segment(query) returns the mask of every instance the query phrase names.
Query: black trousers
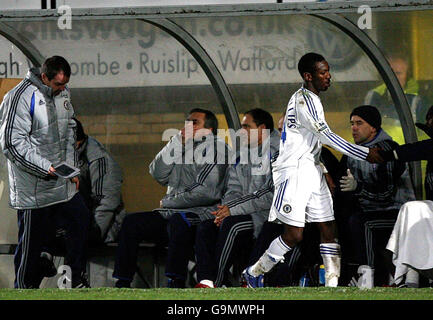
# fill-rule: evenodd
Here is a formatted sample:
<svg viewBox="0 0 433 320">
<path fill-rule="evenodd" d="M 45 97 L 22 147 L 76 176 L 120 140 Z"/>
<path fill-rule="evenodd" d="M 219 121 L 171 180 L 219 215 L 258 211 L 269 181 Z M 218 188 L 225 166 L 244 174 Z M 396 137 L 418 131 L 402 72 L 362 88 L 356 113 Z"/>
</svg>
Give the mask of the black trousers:
<svg viewBox="0 0 433 320">
<path fill-rule="evenodd" d="M 347 262 L 360 265 L 364 264 L 375 267 L 375 257 L 382 252 L 385 248 L 395 223 L 398 214 L 398 210 L 383 212 L 356 212 L 351 215 L 343 222 L 341 222 L 341 230 L 345 235 L 342 240 L 342 248 L 344 247 L 343 253 Z"/>
<path fill-rule="evenodd" d="M 374 285 L 379 286 L 384 284 L 388 284 L 388 274 L 393 271 L 389 268 L 391 266 L 385 253 L 386 246 L 393 229 L 398 214 L 398 210 L 387 211 L 383 212 L 362 212 L 357 210 L 349 216 L 345 216 L 341 215 L 337 221 L 339 232 L 339 236 L 342 252 L 342 274 L 340 282 L 342 285 L 346 285 L 352 277 L 357 275 L 357 270 L 359 265 L 368 265 L 375 269 L 374 278 Z"/>
<path fill-rule="evenodd" d="M 168 219 L 163 218 L 159 212 L 155 211 L 150 212 L 136 213 L 127 215 L 124 220 L 119 235 L 119 246 L 117 252 L 113 277 L 121 280 L 132 281 L 137 267 L 137 253 L 140 242 L 145 241 L 152 242 L 160 246 L 168 246 L 166 265 L 166 276 L 175 279 L 186 279 L 188 262 L 193 244 L 193 237 L 191 228 L 191 222 L 195 224 L 198 217 L 192 213 L 179 212 L 175 213 Z"/>
<path fill-rule="evenodd" d="M 61 227 L 66 231 L 65 238 L 66 253 L 64 261 L 71 269 L 73 279 L 79 278 L 84 271 L 86 263 L 84 252 L 87 238 L 90 215 L 81 195 L 78 192 L 72 199 L 67 202 L 57 204 L 47 207 L 38 209 L 18 210 L 17 214 L 18 220 L 18 244 L 15 252 L 14 261 L 16 278 L 14 284 L 15 288 L 39 288 L 42 278 L 39 266 L 40 262 L 40 255 L 47 241 L 51 239 L 57 227 Z"/>
<path fill-rule="evenodd" d="M 201 222 L 197 229 L 195 244 L 196 259 L 197 265 L 197 280 L 213 280 L 216 286 L 222 286 L 229 269 L 233 264 L 235 259 L 245 254 L 249 255 L 254 240 L 253 236 L 254 228 L 251 215 L 241 215 L 239 216 L 232 216 L 226 217 L 220 227 L 215 226 L 213 219 Z"/>
<path fill-rule="evenodd" d="M 184 280 L 187 278 L 188 264 L 189 260 L 194 258 L 194 246 L 196 230 L 201 221 L 198 215 L 192 213 L 178 212 L 171 216 L 168 221 L 168 232 L 169 236 L 168 253 L 166 267 L 166 276 L 173 279 L 180 279 Z"/>
</svg>

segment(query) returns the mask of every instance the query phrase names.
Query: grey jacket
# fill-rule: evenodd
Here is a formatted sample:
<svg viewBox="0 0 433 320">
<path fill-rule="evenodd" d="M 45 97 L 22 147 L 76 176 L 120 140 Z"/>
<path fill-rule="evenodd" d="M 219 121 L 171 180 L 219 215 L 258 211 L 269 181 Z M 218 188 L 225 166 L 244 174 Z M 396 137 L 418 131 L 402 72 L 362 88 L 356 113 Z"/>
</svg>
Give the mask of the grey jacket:
<svg viewBox="0 0 433 320">
<path fill-rule="evenodd" d="M 272 205 L 274 188 L 272 174 L 271 162 L 274 162 L 278 156 L 279 152 L 280 137 L 278 131 L 274 130 L 270 135 L 269 146 L 269 155 L 264 157 L 264 168 L 259 164 L 253 164 L 252 162 L 244 163 L 240 162 L 240 157 L 239 153 L 235 156 L 236 160 L 229 168 L 223 195 L 220 203 L 229 207 L 231 215 L 244 215 L 251 214 L 254 226 L 254 236 L 257 237 L 264 222 L 268 219 L 269 211 Z M 201 209 L 203 209 L 202 217 L 208 219 L 216 218 L 210 212 L 218 210 L 217 205 Z M 261 153 L 259 148 L 258 154 L 261 158 Z M 253 153 L 249 150 L 250 154 Z"/>
<path fill-rule="evenodd" d="M 38 68 L 29 70 L 24 80 L 6 94 L 0 108 L 0 143 L 2 150 L 8 161 L 10 197 L 10 207 L 17 209 L 32 209 L 44 207 L 70 200 L 77 193 L 75 185 L 71 180 L 48 176 L 48 172 L 51 165 L 55 166 L 63 160 L 75 167 L 77 159 L 74 147 L 75 138 L 75 122 L 71 119 L 74 114 L 73 108 L 70 102 L 70 95 L 68 87 L 56 96 L 52 96 L 52 90 L 41 82 Z"/>
<path fill-rule="evenodd" d="M 123 219 L 126 214 L 123 204 L 121 193 L 122 181 L 123 183 L 121 168 L 106 150 L 104 146 L 98 141 L 89 135 L 78 150 L 79 156 L 80 180 L 80 192 L 83 196 L 88 207 L 93 214 L 94 222 L 100 230 L 102 239 L 106 242 L 112 242 L 116 241 L 118 232 Z"/>
<path fill-rule="evenodd" d="M 278 156 L 280 140 L 279 132 L 274 129 L 270 136 L 270 147 L 269 154 L 263 158 L 268 162 L 266 165 L 268 169 L 265 174 L 256 174 L 252 171 L 257 169 L 258 165 L 250 162 L 246 164 L 235 164 L 230 167 L 227 182 L 226 191 L 222 200 L 222 204 L 229 207 L 231 215 L 242 215 L 251 214 L 254 226 L 254 235 L 256 238 L 264 222 L 268 219 L 269 211 L 272 205 L 274 188 L 273 184 L 271 162 Z M 259 156 L 262 156 L 259 150 Z"/>
<path fill-rule="evenodd" d="M 204 141 L 199 141 L 189 145 L 183 145 L 179 134 L 173 136 L 163 149 L 159 152 L 149 166 L 150 173 L 155 180 L 162 185 L 167 187 L 167 194 L 162 200 L 162 208 L 156 209 L 166 218 L 175 212 L 191 212 L 197 214 L 201 219 L 206 220 L 205 213 L 203 209 L 214 205 L 219 202 L 222 196 L 228 165 L 229 148 L 224 142 L 216 136 L 209 135 Z M 194 161 L 188 162 L 186 158 L 188 158 L 187 154 L 192 154 L 192 152 L 208 159 L 207 161 L 198 161 L 199 157 L 194 157 Z"/>
<path fill-rule="evenodd" d="M 391 161 L 381 164 L 372 164 L 365 161 L 361 161 L 350 158 L 347 158 L 347 168 L 349 168 L 357 182 L 357 187 L 354 194 L 358 201 L 363 212 L 398 210 L 406 202 L 415 200 L 415 196 L 414 192 L 408 171 L 407 164 L 400 161 Z M 380 147 L 384 150 L 394 149 L 393 145 L 397 145 L 387 133 L 382 129 L 373 140 L 365 144 L 366 147 Z"/>
</svg>

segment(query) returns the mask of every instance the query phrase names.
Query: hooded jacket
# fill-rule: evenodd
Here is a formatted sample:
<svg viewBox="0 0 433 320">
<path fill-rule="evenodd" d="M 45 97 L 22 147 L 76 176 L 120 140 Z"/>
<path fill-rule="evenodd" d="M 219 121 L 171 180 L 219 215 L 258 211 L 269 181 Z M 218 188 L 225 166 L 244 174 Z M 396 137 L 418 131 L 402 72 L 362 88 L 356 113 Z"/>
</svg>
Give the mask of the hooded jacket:
<svg viewBox="0 0 433 320">
<path fill-rule="evenodd" d="M 274 185 L 272 175 L 272 164 L 277 159 L 279 152 L 280 137 L 278 131 L 272 130 L 269 140 L 269 150 L 266 151 L 267 155 L 262 158 L 262 147 L 257 151 L 257 155 L 263 160 L 258 163 L 250 161 L 246 163 L 240 159 L 240 154 L 238 153 L 235 160 L 229 167 L 223 196 L 220 203 L 229 207 L 231 215 L 251 215 L 254 227 L 254 237 L 257 237 L 263 224 L 268 218 L 273 199 Z M 211 212 L 219 210 L 217 205 L 202 209 L 201 219 L 215 219 Z M 248 154 L 254 154 L 255 150 L 248 150 Z"/>
<path fill-rule="evenodd" d="M 54 96 L 51 88 L 41 82 L 39 69 L 32 68 L 18 85 L 6 94 L 0 108 L 0 144 L 3 152 L 7 159 L 8 167 L 10 195 L 10 206 L 15 209 L 32 209 L 45 207 L 70 200 L 76 193 L 76 186 L 68 179 L 59 178 L 48 175 L 49 168 L 64 161 L 73 166 L 77 166 L 77 157 L 74 149 L 75 137 L 75 123 L 72 119 L 74 112 L 70 99 L 70 93 L 68 88 Z"/>
<path fill-rule="evenodd" d="M 404 162 L 398 161 L 392 161 L 381 164 L 373 164 L 363 161 L 358 161 L 347 157 L 347 168 L 349 168 L 357 182 L 357 187 L 354 193 L 363 212 L 398 210 L 402 204 L 408 201 L 415 200 L 415 196 L 407 167 Z M 397 144 L 382 128 L 373 140 L 362 145 L 370 148 L 378 146 L 385 150 L 392 150 Z"/>
<path fill-rule="evenodd" d="M 78 150 L 79 156 L 80 180 L 80 192 L 83 196 L 87 206 L 93 215 L 94 222 L 99 229 L 102 239 L 106 242 L 112 242 L 116 241 L 120 226 L 126 213 L 123 204 L 121 190 L 123 180 L 121 168 L 106 150 L 102 144 L 91 136 L 88 136 Z"/>
<path fill-rule="evenodd" d="M 254 227 L 254 236 L 257 237 L 264 222 L 268 219 L 269 211 L 272 205 L 274 188 L 272 174 L 271 162 L 275 160 L 278 156 L 280 137 L 278 131 L 274 130 L 270 133 L 269 142 L 269 150 L 267 150 L 268 155 L 262 155 L 259 150 L 258 154 L 264 161 L 258 164 L 250 162 L 245 164 L 239 163 L 232 165 L 229 170 L 226 191 L 222 200 L 222 204 L 229 207 L 231 215 L 244 215 L 248 214 L 252 216 Z"/>
</svg>

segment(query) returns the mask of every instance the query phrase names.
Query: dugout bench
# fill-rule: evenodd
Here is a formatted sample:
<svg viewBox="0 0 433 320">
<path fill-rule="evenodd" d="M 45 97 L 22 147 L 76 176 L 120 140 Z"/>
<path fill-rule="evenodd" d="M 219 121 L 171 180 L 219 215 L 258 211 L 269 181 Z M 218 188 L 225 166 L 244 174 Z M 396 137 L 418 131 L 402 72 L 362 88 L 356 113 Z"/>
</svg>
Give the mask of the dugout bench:
<svg viewBox="0 0 433 320">
<path fill-rule="evenodd" d="M 160 283 L 161 266 L 163 265 L 165 258 L 166 248 L 158 246 L 153 243 L 143 242 L 139 244 L 138 257 L 138 263 L 136 275 L 139 283 L 144 285 L 145 288 L 156 288 L 161 286 Z M 101 246 L 88 248 L 87 271 L 90 284 L 95 276 L 92 268 L 96 263 L 100 265 L 100 270 L 105 268 L 107 276 L 111 277 L 112 270 L 110 269 L 109 265 L 113 266 L 118 245 L 117 243 L 111 243 Z M 8 255 L 13 256 L 16 250 L 17 244 L 0 244 L 0 255 Z M 143 272 L 140 259 L 150 260 L 151 267 L 151 272 Z M 11 277 L 14 278 L 14 271 L 13 258 L 9 264 L 8 268 Z M 63 259 L 64 253 L 60 250 L 54 252 L 55 261 L 59 258 Z M 56 277 L 43 279 L 52 279 L 50 287 L 55 286 L 57 282 Z M 114 283 L 110 285 L 94 286 L 97 287 L 110 287 L 114 286 Z M 41 285 L 41 288 L 44 284 L 44 280 Z M 102 260 L 106 263 L 100 263 Z M 59 266 L 55 263 L 57 267 Z"/>
<path fill-rule="evenodd" d="M 146 288 L 156 288 L 160 287 L 160 279 L 161 265 L 162 255 L 166 248 L 158 246 L 153 243 L 143 242 L 139 244 L 138 257 L 151 257 L 152 261 L 152 279 L 150 282 L 148 276 L 141 270 L 140 265 L 140 261 L 138 261 L 137 269 L 136 274 L 140 280 L 144 283 Z M 89 249 L 88 266 L 88 271 L 89 281 L 92 281 L 91 277 L 92 275 L 89 264 L 96 258 L 111 258 L 115 259 L 116 252 L 118 247 L 118 243 L 109 243 L 103 246 Z"/>
</svg>

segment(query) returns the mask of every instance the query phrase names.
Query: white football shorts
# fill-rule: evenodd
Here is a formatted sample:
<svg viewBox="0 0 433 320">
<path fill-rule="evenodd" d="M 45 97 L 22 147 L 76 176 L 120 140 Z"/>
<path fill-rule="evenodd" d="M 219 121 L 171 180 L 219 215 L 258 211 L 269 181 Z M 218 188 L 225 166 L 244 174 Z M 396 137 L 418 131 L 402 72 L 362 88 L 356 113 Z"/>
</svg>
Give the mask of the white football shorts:
<svg viewBox="0 0 433 320">
<path fill-rule="evenodd" d="M 269 221 L 273 221 L 278 220 L 286 224 L 298 227 L 304 227 L 306 222 L 325 222 L 334 220 L 333 203 L 331 194 L 327 185 L 326 180 L 321 167 L 309 161 L 305 161 L 284 171 L 284 178 L 281 183 L 275 186 L 273 201 L 269 215 Z"/>
</svg>

